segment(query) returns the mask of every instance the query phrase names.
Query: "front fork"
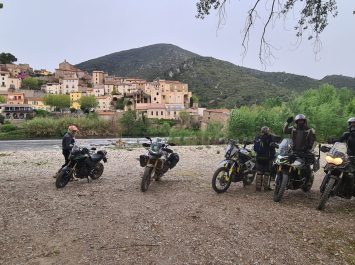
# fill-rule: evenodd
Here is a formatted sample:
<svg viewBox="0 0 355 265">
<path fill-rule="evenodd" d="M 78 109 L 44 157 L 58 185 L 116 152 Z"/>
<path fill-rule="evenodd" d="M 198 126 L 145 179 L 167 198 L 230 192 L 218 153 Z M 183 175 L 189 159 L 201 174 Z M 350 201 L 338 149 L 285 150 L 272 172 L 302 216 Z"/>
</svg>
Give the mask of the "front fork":
<svg viewBox="0 0 355 265">
<path fill-rule="evenodd" d="M 320 187 L 320 192 L 323 193 L 325 189 L 328 182 L 329 182 L 330 178 L 334 178 L 336 182 L 335 183 L 334 194 L 337 194 L 338 187 L 339 187 L 338 183 L 339 177 L 334 175 L 331 171 L 328 171 L 324 178 Z"/>
</svg>

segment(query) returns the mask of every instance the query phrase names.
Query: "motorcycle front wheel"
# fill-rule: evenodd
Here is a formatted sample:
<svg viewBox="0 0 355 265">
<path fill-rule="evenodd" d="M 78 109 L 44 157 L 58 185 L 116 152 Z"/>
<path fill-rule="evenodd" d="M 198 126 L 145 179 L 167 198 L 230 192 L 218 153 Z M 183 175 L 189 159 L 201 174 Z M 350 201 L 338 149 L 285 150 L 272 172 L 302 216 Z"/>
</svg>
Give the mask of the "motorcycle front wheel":
<svg viewBox="0 0 355 265">
<path fill-rule="evenodd" d="M 218 168 L 215 172 L 212 179 L 212 186 L 213 190 L 217 193 L 222 193 L 227 191 L 230 186 L 232 179 L 229 175 L 228 171 L 230 171 L 228 169 L 223 167 L 224 168 Z"/>
<path fill-rule="evenodd" d="M 142 177 L 141 184 L 141 190 L 142 192 L 146 192 L 147 191 L 150 184 L 151 178 L 151 174 L 153 170 L 153 168 L 149 167 L 145 167 L 145 169 Z"/>
<path fill-rule="evenodd" d="M 61 170 L 57 175 L 55 184 L 58 189 L 60 188 L 64 188 L 68 183 L 69 182 L 71 177 L 66 170 Z"/>
<path fill-rule="evenodd" d="M 282 199 L 284 192 L 285 192 L 288 181 L 288 177 L 289 177 L 287 174 L 280 172 L 278 173 L 277 174 L 277 180 L 275 184 L 275 188 L 273 196 L 273 200 L 276 202 L 278 202 Z"/>
<path fill-rule="evenodd" d="M 330 196 L 330 194 L 333 188 L 335 183 L 335 179 L 331 177 L 328 182 L 324 191 L 321 196 L 320 201 L 317 207 L 318 210 L 323 210 L 325 206 L 325 205 L 328 200 Z"/>
<path fill-rule="evenodd" d="M 104 169 L 104 165 L 101 163 L 97 163 L 94 168 L 92 173 L 90 177 L 94 180 L 100 178 L 103 173 Z"/>
</svg>

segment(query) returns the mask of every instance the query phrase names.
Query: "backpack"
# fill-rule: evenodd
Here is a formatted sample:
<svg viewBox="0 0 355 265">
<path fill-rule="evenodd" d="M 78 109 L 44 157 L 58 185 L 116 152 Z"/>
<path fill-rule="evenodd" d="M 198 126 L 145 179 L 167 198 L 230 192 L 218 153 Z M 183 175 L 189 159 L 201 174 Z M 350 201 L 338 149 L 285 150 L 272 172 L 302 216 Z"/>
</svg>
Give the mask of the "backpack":
<svg viewBox="0 0 355 265">
<path fill-rule="evenodd" d="M 254 142 L 254 144 L 253 148 L 256 153 L 258 157 L 262 157 L 269 158 L 270 156 L 270 150 L 269 143 L 265 141 L 262 140 L 261 137 L 257 137 Z"/>
</svg>

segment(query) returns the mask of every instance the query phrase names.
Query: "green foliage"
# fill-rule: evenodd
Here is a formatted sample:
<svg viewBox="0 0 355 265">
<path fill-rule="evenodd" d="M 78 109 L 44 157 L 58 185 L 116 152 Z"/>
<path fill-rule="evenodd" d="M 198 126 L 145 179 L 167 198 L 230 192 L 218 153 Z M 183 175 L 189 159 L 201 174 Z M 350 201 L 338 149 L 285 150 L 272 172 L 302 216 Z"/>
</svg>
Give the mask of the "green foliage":
<svg viewBox="0 0 355 265">
<path fill-rule="evenodd" d="M 24 89 L 39 90 L 43 84 L 44 82 L 36 78 L 32 77 L 28 77 L 24 79 L 23 78 L 22 84 L 22 88 Z"/>
<path fill-rule="evenodd" d="M 147 134 L 147 129 L 148 129 L 145 123 L 141 120 L 136 120 L 135 115 L 133 111 L 129 110 L 130 111 L 125 112 L 119 122 L 122 127 L 122 135 L 127 136 L 135 136 L 135 137 L 139 136 L 143 136 Z"/>
<path fill-rule="evenodd" d="M 77 136 L 82 136 L 86 137 L 91 136 L 112 136 L 116 134 L 111 125 L 110 122 L 100 119 L 93 117 L 89 116 L 87 117 L 76 118 L 74 117 L 66 117 L 57 119 L 49 118 L 34 118 L 33 120 L 27 121 L 23 124 L 23 128 L 24 132 L 27 136 L 32 138 L 41 137 L 59 137 L 63 136 L 67 129 L 69 125 L 75 124 L 80 130 Z"/>
<path fill-rule="evenodd" d="M 51 113 L 45 110 L 39 109 L 35 110 L 34 111 L 36 115 L 36 117 L 47 117 L 51 115 Z"/>
<path fill-rule="evenodd" d="M 115 107 L 117 109 L 123 110 L 125 106 L 124 102 L 124 98 L 121 98 L 117 100 Z"/>
<path fill-rule="evenodd" d="M 1 126 L 0 129 L 1 132 L 6 132 L 4 133 L 8 132 L 11 132 L 16 130 L 17 128 L 15 125 L 11 124 L 5 124 Z"/>
<path fill-rule="evenodd" d="M 5 117 L 1 114 L 0 115 L 0 124 L 4 124 Z"/>
<path fill-rule="evenodd" d="M 98 106 L 98 102 L 95 96 L 83 96 L 79 99 L 80 109 L 84 111 L 92 108 L 96 108 Z"/>
<path fill-rule="evenodd" d="M 10 53 L 1 53 L 0 56 L 0 64 L 10 64 L 17 61 L 17 58 L 13 55 Z"/>
<path fill-rule="evenodd" d="M 6 98 L 4 96 L 0 96 L 0 103 L 6 103 Z"/>
<path fill-rule="evenodd" d="M 51 95 L 46 95 L 44 98 L 44 103 L 47 105 L 61 109 L 68 108 L 70 107 L 70 97 L 71 96 L 67 95 L 58 94 L 60 95 L 55 95 L 49 94 Z"/>
<path fill-rule="evenodd" d="M 245 106 L 238 109 L 233 110 L 230 117 L 228 136 L 232 138 L 242 139 L 246 138 L 250 139 L 260 132 L 261 126 L 269 126 L 272 132 L 278 135 L 282 135 L 282 128 L 287 117 L 296 115 L 299 113 L 305 114 L 308 120 L 308 124 L 316 130 L 317 141 L 323 141 L 331 137 L 339 137 L 346 128 L 346 121 L 349 116 L 355 116 L 355 105 L 354 92 L 350 90 L 342 89 L 338 91 L 333 86 L 327 85 L 323 85 L 316 89 L 307 90 L 299 96 L 287 103 L 285 103 L 280 106 L 273 106 L 272 101 L 267 101 L 264 105 L 260 106 L 253 105 L 249 107 Z"/>
</svg>

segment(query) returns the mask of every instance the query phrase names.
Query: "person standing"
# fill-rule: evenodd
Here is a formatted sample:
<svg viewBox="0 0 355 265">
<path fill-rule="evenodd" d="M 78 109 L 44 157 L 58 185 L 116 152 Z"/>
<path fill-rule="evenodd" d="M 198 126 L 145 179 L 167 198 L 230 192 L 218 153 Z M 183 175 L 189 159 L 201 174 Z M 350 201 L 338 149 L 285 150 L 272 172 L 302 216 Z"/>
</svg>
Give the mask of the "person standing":
<svg viewBox="0 0 355 265">
<path fill-rule="evenodd" d="M 295 154 L 306 162 L 306 166 L 304 171 L 306 179 L 306 190 L 309 190 L 313 184 L 314 176 L 311 170 L 310 165 L 314 163 L 315 157 L 312 152 L 316 138 L 315 131 L 314 129 L 308 126 L 306 116 L 302 114 L 298 114 L 295 118 L 291 117 L 288 119 L 284 126 L 283 131 L 286 134 L 290 134 L 293 144 L 292 149 L 294 154 Z M 294 121 L 296 126 L 289 126 Z"/>
<path fill-rule="evenodd" d="M 275 147 L 276 147 L 276 143 L 280 141 L 281 137 L 270 134 L 270 128 L 264 125 L 261 129 L 261 134 L 256 136 L 254 142 L 254 150 L 256 153 L 256 168 L 257 172 L 256 179 L 256 191 L 261 191 L 262 185 L 265 191 L 271 190 L 270 185 L 270 174 L 273 160 L 274 160 L 276 152 Z"/>
</svg>

